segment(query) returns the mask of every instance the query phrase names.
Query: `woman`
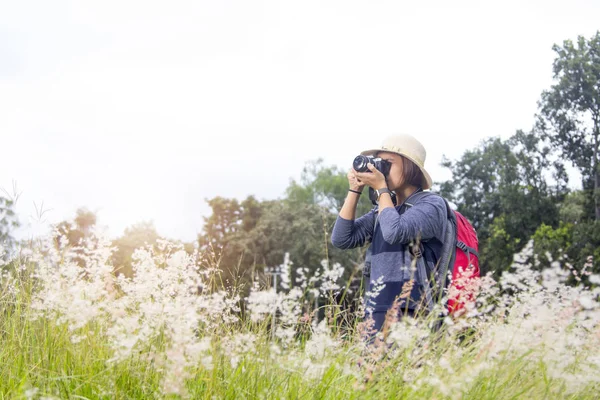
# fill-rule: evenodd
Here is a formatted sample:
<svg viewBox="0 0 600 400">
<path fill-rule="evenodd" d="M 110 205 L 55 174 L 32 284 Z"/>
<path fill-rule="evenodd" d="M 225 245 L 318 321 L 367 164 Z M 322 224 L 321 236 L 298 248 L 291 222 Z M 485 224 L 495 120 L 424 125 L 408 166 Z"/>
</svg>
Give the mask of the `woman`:
<svg viewBox="0 0 600 400">
<path fill-rule="evenodd" d="M 399 135 L 386 138 L 381 147 L 360 153 L 381 158 L 391 164 L 389 172 L 385 175 L 372 164 L 368 164 L 369 172 L 358 172 L 352 168 L 348 173 L 349 191 L 333 229 L 332 242 L 334 246 L 344 249 L 354 248 L 371 242 L 370 256 L 371 268 L 371 291 L 381 281 L 384 288 L 371 297 L 367 308 L 374 321 L 374 330 L 381 330 L 387 312 L 400 294 L 398 318 L 406 312 L 411 316 L 423 307 L 432 308 L 432 294 L 428 280 L 441 256 L 443 242 L 448 221 L 445 202 L 442 197 L 423 191 L 431 188 L 432 181 L 424 166 L 426 151 L 420 142 L 410 135 Z M 365 186 L 372 187 L 377 195 L 377 207 L 355 220 L 356 206 Z M 411 270 L 412 255 L 421 250 L 424 260 L 415 271 Z M 417 241 L 422 244 L 418 249 L 410 245 Z M 394 193 L 397 206 L 392 202 Z"/>
</svg>

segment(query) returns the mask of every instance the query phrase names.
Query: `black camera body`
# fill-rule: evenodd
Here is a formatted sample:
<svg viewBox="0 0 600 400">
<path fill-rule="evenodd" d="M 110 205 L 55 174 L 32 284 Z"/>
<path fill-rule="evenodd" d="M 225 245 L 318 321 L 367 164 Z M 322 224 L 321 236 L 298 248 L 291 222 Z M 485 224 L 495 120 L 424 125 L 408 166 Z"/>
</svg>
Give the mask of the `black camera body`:
<svg viewBox="0 0 600 400">
<path fill-rule="evenodd" d="M 372 172 L 367 168 L 369 163 L 373 164 L 377 170 L 378 170 L 387 178 L 389 174 L 391 167 L 391 163 L 383 159 L 371 156 L 359 155 L 354 159 L 353 164 L 353 168 L 358 172 Z M 377 205 L 377 196 L 374 189 L 369 187 L 369 197 L 373 205 Z M 396 197 L 394 192 L 392 192 L 392 200 L 394 205 L 396 205 Z"/>
<path fill-rule="evenodd" d="M 374 165 L 376 169 L 380 171 L 383 175 L 387 177 L 391 168 L 391 164 L 387 161 L 380 158 L 371 156 L 360 155 L 354 158 L 353 164 L 353 168 L 358 172 L 371 172 L 368 168 L 368 164 L 370 163 Z"/>
</svg>

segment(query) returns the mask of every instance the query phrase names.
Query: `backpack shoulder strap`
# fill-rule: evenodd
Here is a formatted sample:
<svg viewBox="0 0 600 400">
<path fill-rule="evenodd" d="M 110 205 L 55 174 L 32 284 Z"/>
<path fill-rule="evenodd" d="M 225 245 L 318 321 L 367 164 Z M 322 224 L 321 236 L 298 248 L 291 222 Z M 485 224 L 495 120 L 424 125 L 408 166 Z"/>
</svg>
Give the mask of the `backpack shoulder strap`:
<svg viewBox="0 0 600 400">
<path fill-rule="evenodd" d="M 441 254 L 438 262 L 434 278 L 436 282 L 434 286 L 437 290 L 435 294 L 436 300 L 441 301 L 444 290 L 447 286 L 449 280 L 447 278 L 448 270 L 454 266 L 456 251 L 457 219 L 456 215 L 445 198 L 435 192 L 427 191 L 429 192 L 420 192 L 415 194 L 409 198 L 409 202 L 404 203 L 411 207 L 422 199 L 428 196 L 435 195 L 440 197 L 444 200 L 448 222 L 447 222 Z"/>
</svg>

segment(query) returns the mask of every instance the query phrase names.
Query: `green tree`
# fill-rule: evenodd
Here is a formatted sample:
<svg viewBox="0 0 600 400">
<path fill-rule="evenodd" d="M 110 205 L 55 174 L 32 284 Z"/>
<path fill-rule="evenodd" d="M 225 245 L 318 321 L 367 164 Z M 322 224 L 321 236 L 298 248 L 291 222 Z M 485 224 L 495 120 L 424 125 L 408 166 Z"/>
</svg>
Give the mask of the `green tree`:
<svg viewBox="0 0 600 400">
<path fill-rule="evenodd" d="M 143 247 L 147 245 L 154 245 L 159 237 L 153 223 L 145 221 L 137 223 L 125 229 L 123 236 L 113 241 L 113 246 L 117 248 L 112 255 L 113 263 L 115 270 L 115 274 L 123 274 L 128 277 L 133 277 L 132 262 L 132 256 L 135 250 Z"/>
<path fill-rule="evenodd" d="M 567 177 L 561 162 L 553 158 L 549 147 L 545 146 L 541 138 L 533 133 L 519 131 L 509 139 L 492 138 L 484 141 L 478 148 L 466 151 L 458 161 L 446 160 L 441 164 L 452 171 L 452 179 L 440 184 L 440 193 L 458 205 L 458 210 L 469 219 L 477 231 L 480 243 L 481 263 L 483 271 L 494 271 L 498 274 L 510 266 L 512 255 L 521 249 L 542 222 L 555 227 L 558 223 L 558 210 L 557 203 L 561 201 L 567 190 Z"/>
<path fill-rule="evenodd" d="M 343 204 L 348 192 L 348 187 L 347 170 L 343 170 L 336 166 L 325 166 L 322 159 L 308 162 L 303 169 L 299 183 L 292 180 L 286 191 L 287 200 L 293 203 L 306 204 L 318 204 L 323 206 L 333 213 L 338 213 Z M 362 195 L 357 208 L 357 215 L 362 215 L 369 211 L 373 206 L 367 194 L 369 189 L 365 188 L 364 194 Z"/>
<path fill-rule="evenodd" d="M 586 208 L 587 200 L 584 191 L 574 191 L 567 194 L 559 207 L 559 220 L 564 223 L 577 224 L 583 222 L 586 212 Z"/>
<path fill-rule="evenodd" d="M 599 163 L 600 145 L 600 30 L 589 40 L 579 35 L 576 43 L 570 40 L 565 40 L 562 46 L 554 45 L 553 49 L 557 55 L 553 64 L 554 79 L 557 83 L 549 90 L 542 93 L 539 105 L 538 128 L 562 154 L 565 159 L 571 160 L 581 173 L 583 178 L 583 188 L 589 195 L 591 212 L 588 216 L 600 222 L 600 167 Z"/>
<path fill-rule="evenodd" d="M 92 229 L 96 224 L 97 218 L 95 213 L 85 208 L 81 208 L 76 211 L 76 215 L 73 221 L 62 221 L 57 226 L 58 233 L 66 236 L 69 246 L 79 246 L 84 238 L 88 238 Z"/>
<path fill-rule="evenodd" d="M 273 267 L 282 264 L 285 253 L 289 253 L 295 268 L 307 268 L 311 274 L 319 267 L 323 259 L 328 259 L 332 262 L 339 262 L 348 267 L 348 275 L 364 257 L 364 249 L 356 249 L 352 251 L 342 251 L 333 247 L 330 242 L 330 234 L 348 189 L 346 174 L 335 167 L 326 167 L 321 160 L 307 163 L 299 182 L 292 181 L 286 191 L 287 196 L 283 199 L 260 201 L 251 196 L 241 202 L 237 200 L 218 197 L 207 201 L 213 210 L 212 215 L 206 217 L 203 232 L 198 238 L 199 248 L 211 257 L 211 264 L 218 264 L 223 272 L 224 280 L 233 285 L 247 285 L 257 273 L 262 273 L 265 267 Z M 361 212 L 366 212 L 373 206 L 364 194 Z"/>
<path fill-rule="evenodd" d="M 592 271 L 596 273 L 600 272 L 600 222 L 593 220 L 587 220 L 583 218 L 587 201 L 584 191 L 580 190 L 569 193 L 559 205 L 560 223 L 558 227 L 553 227 L 542 224 L 533 236 L 535 252 L 539 269 L 548 268 L 552 261 L 559 261 L 563 267 L 568 263 L 577 270 L 581 270 L 591 255 L 592 259 Z M 576 282 L 571 276 L 571 283 Z"/>
<path fill-rule="evenodd" d="M 574 230 L 574 225 L 570 223 L 565 223 L 561 222 L 557 229 L 542 223 L 531 238 L 534 240 L 534 250 L 537 260 L 533 265 L 538 269 L 542 269 L 550 267 L 551 261 L 562 260 L 571 253 L 572 256 L 572 241 Z"/>
<path fill-rule="evenodd" d="M 321 217 L 321 234 L 316 245 L 311 246 L 314 250 L 323 248 L 322 240 L 327 240 L 327 257 L 334 262 L 338 262 L 346 267 L 346 278 L 355 271 L 356 267 L 363 262 L 366 248 L 354 249 L 350 251 L 337 249 L 330 244 L 330 235 L 339 212 L 348 193 L 348 183 L 347 174 L 350 168 L 342 169 L 336 166 L 326 166 L 321 158 L 307 163 L 304 168 L 299 182 L 292 181 L 286 191 L 287 197 L 286 201 L 293 206 L 302 208 L 311 205 L 320 206 L 314 212 Z M 357 207 L 356 213 L 357 217 L 365 214 L 372 209 L 373 205 L 368 195 L 368 188 L 365 188 Z M 305 266 L 312 271 L 320 264 L 309 263 L 305 260 Z M 315 220 L 315 227 L 319 222 Z"/>
<path fill-rule="evenodd" d="M 253 230 L 261 218 L 266 205 L 257 200 L 254 196 L 249 196 L 240 203 L 237 199 L 229 199 L 221 197 L 206 200 L 211 207 L 213 213 L 208 217 L 204 217 L 203 231 L 198 237 L 199 248 L 204 255 L 208 265 L 213 267 L 217 266 L 223 271 L 222 280 L 229 285 L 239 286 L 247 284 L 251 273 L 250 269 L 253 264 L 251 260 L 256 254 L 245 238 L 248 232 Z"/>
<path fill-rule="evenodd" d="M 85 208 L 81 208 L 76 211 L 76 217 L 71 221 L 63 221 L 57 224 L 57 234 L 54 238 L 55 245 L 58 247 L 62 238 L 66 238 L 67 242 L 66 245 L 73 247 L 78 247 L 84 245 L 84 240 L 90 238 L 90 233 L 95 226 L 97 221 L 97 218 L 95 213 Z M 84 259 L 80 257 L 75 257 L 75 261 L 81 266 L 83 267 Z M 83 253 L 83 249 L 78 249 L 77 251 L 78 255 Z"/>
<path fill-rule="evenodd" d="M 590 265 L 589 261 L 591 260 L 591 269 L 586 270 L 589 272 L 600 273 L 600 224 L 594 221 L 574 223 L 561 222 L 559 226 L 555 228 L 542 224 L 535 233 L 532 238 L 534 241 L 534 251 L 536 258 L 535 264 L 537 269 L 542 269 L 550 267 L 553 261 L 558 261 L 564 270 L 567 266 L 579 272 L 578 276 L 582 276 L 581 272 L 585 265 Z M 576 277 L 571 275 L 570 283 L 576 283 Z"/>
<path fill-rule="evenodd" d="M 241 242 L 248 253 L 252 252 L 252 264 L 261 270 L 265 267 L 271 267 L 279 265 L 283 260 L 285 253 L 290 253 L 290 258 L 296 267 L 306 267 L 314 271 L 315 267 L 319 265 L 321 260 L 327 257 L 326 231 L 330 218 L 329 212 L 319 205 L 293 203 L 283 200 L 266 202 L 262 217 L 254 229 L 242 238 Z"/>
<path fill-rule="evenodd" d="M 583 223 L 574 225 L 573 231 L 571 251 L 569 253 L 571 262 L 579 269 L 585 264 L 590 256 L 592 257 L 592 271 L 595 273 L 600 273 L 600 221 L 590 221 Z"/>
<path fill-rule="evenodd" d="M 221 197 L 206 200 L 212 210 L 212 214 L 208 218 L 204 216 L 204 233 L 199 239 L 201 248 L 212 247 L 216 249 L 224 247 L 231 236 L 238 231 L 241 225 L 241 219 L 242 209 L 237 199 L 228 199 Z"/>
</svg>

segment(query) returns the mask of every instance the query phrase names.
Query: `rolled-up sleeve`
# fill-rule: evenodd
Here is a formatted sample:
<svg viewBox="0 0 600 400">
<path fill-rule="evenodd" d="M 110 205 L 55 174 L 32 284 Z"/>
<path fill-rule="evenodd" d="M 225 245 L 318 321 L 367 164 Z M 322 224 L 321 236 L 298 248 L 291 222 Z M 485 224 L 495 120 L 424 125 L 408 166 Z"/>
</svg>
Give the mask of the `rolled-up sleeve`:
<svg viewBox="0 0 600 400">
<path fill-rule="evenodd" d="M 403 214 L 399 214 L 397 210 L 393 208 L 386 208 L 380 212 L 379 222 L 384 240 L 389 244 L 404 243 L 408 243 L 418 237 L 425 241 L 435 237 L 443 237 L 443 232 L 445 228 L 446 216 L 445 204 L 442 198 L 438 196 L 429 196 L 408 209 Z"/>
<path fill-rule="evenodd" d="M 361 246 L 363 245 L 372 238 L 376 215 L 376 212 L 373 210 L 368 213 L 355 220 L 348 220 L 338 216 L 332 232 L 331 242 L 336 247 L 342 249 L 349 249 Z"/>
</svg>

